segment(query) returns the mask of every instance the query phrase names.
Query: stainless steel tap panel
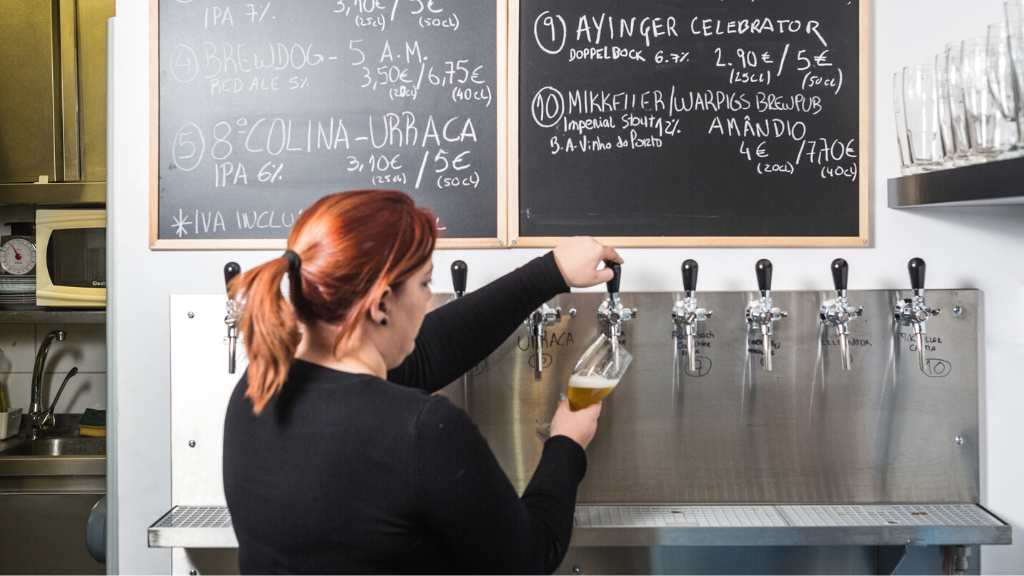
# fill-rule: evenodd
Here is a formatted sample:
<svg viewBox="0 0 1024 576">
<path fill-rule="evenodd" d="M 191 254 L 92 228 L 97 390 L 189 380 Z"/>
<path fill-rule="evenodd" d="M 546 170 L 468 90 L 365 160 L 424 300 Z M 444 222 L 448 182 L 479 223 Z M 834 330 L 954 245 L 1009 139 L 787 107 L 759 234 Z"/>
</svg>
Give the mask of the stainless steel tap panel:
<svg viewBox="0 0 1024 576">
<path fill-rule="evenodd" d="M 696 370 L 689 369 L 685 339 L 676 338 L 671 311 L 685 293 L 619 293 L 623 306 L 648 311 L 622 327 L 622 340 L 635 356 L 632 365 L 614 392 L 605 400 L 597 434 L 588 451 L 588 471 L 579 491 L 580 504 L 785 503 L 792 504 L 910 502 L 953 503 L 978 502 L 978 323 L 980 296 L 976 290 L 929 290 L 929 305 L 961 312 L 929 318 L 924 344 L 925 370 L 919 369 L 916 337 L 912 326 L 902 326 L 889 313 L 911 291 L 851 291 L 848 297 L 868 314 L 848 336 L 850 370 L 845 370 L 836 329 L 821 324 L 820 303 L 835 297 L 835 291 L 772 291 L 773 306 L 789 311 L 788 319 L 775 323 L 770 347 L 774 371 L 764 371 L 761 335 L 749 329 L 744 313 L 747 303 L 761 298 L 758 292 L 701 292 L 701 305 L 716 311 L 695 334 Z M 544 370 L 540 381 L 534 378 L 535 347 L 527 326 L 521 326 L 472 377 L 466 403 L 460 387 L 450 386 L 441 392 L 468 410 L 518 490 L 524 490 L 540 458 L 546 432 L 541 424 L 549 422 L 576 360 L 603 329 L 596 318 L 583 314 L 547 328 L 542 355 Z M 565 294 L 548 303 L 552 308 L 596 310 L 606 296 L 600 293 Z M 439 294 L 438 305 L 451 297 Z"/>
</svg>

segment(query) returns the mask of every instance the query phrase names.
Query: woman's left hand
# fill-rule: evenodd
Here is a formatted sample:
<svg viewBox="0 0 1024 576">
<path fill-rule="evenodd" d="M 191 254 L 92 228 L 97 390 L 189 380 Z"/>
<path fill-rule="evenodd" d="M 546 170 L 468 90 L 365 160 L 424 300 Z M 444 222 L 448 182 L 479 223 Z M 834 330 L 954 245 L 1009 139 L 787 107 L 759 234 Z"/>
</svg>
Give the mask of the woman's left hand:
<svg viewBox="0 0 1024 576">
<path fill-rule="evenodd" d="M 567 285 L 573 288 L 584 288 L 611 281 L 614 273 L 608 268 L 597 269 L 601 264 L 608 261 L 623 264 L 623 260 L 614 249 L 604 246 L 591 237 L 573 237 L 564 241 L 555 248 L 554 253 L 556 262 Z"/>
</svg>

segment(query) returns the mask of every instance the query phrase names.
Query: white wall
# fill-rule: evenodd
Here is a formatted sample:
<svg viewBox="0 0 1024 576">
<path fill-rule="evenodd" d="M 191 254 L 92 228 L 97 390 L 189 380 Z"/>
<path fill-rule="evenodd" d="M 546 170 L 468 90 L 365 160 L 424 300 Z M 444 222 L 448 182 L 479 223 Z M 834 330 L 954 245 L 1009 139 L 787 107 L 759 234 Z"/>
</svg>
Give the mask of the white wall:
<svg viewBox="0 0 1024 576">
<path fill-rule="evenodd" d="M 1024 207 L 898 212 L 887 208 L 886 180 L 899 174 L 890 94 L 892 74 L 905 64 L 919 62 L 941 50 L 946 41 L 984 34 L 986 25 L 1001 18 L 1002 0 L 877 0 L 873 3 L 872 107 L 872 247 L 865 249 L 812 249 L 622 250 L 626 262 L 622 290 L 679 290 L 679 263 L 690 256 L 701 263 L 701 290 L 751 289 L 754 284 L 753 263 L 764 256 L 775 262 L 775 289 L 830 288 L 829 261 L 842 256 L 851 263 L 851 289 L 907 288 L 906 262 L 916 255 L 928 261 L 928 286 L 939 288 L 975 287 L 984 290 L 982 420 L 981 442 L 983 502 L 1019 530 L 1024 529 L 1024 463 L 1020 448 L 1024 435 L 1024 396 L 1020 368 L 1024 363 Z M 170 507 L 168 295 L 172 293 L 208 293 L 223 290 L 221 270 L 225 261 L 236 260 L 246 269 L 277 253 L 155 253 L 148 250 L 149 122 L 149 2 L 117 0 L 118 42 L 114 61 L 116 110 L 111 225 L 116 236 L 115 289 L 110 304 L 115 310 L 110 341 L 116 346 L 117 365 L 111 369 L 117 405 L 116 429 L 119 569 L 125 573 L 154 573 L 170 571 L 170 552 L 146 548 L 145 528 Z M 469 263 L 471 290 L 541 253 L 528 250 L 442 251 L 435 255 L 437 290 L 449 288 L 446 270 L 454 259 Z M 1014 546 L 988 547 L 983 552 L 983 569 L 987 574 L 1024 572 L 1024 545 L 1019 531 Z"/>
</svg>

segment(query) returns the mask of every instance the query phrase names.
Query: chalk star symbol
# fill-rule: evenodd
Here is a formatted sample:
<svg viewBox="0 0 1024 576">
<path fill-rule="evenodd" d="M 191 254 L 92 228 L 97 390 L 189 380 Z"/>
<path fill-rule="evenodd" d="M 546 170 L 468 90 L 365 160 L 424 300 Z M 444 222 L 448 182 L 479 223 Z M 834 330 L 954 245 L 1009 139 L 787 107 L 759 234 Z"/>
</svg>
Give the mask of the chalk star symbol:
<svg viewBox="0 0 1024 576">
<path fill-rule="evenodd" d="M 173 217 L 174 223 L 173 225 L 176 229 L 176 233 L 180 239 L 184 235 L 188 235 L 186 227 L 192 223 L 187 216 L 183 214 L 183 210 L 179 209 L 179 217 Z"/>
</svg>

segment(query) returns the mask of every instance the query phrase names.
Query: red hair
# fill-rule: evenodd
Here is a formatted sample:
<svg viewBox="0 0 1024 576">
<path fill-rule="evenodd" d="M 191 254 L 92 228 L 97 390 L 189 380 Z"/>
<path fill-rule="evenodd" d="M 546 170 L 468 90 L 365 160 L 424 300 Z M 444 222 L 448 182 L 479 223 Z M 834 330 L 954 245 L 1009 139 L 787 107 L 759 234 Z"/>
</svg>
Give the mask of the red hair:
<svg viewBox="0 0 1024 576">
<path fill-rule="evenodd" d="M 430 260 L 438 235 L 435 217 L 427 210 L 416 207 L 411 198 L 402 192 L 381 190 L 362 190 L 332 194 L 320 199 L 299 217 L 289 235 L 287 246 L 301 258 L 299 273 L 290 273 L 290 303 L 281 292 L 281 284 L 290 264 L 283 255 L 234 278 L 229 288 L 230 297 L 244 304 L 239 323 L 249 360 L 247 397 L 252 400 L 255 414 L 261 413 L 268 400 L 283 387 L 300 339 L 298 321 L 308 325 L 320 321 L 340 326 L 336 349 L 348 342 L 372 305 L 387 287 L 401 284 Z"/>
</svg>

